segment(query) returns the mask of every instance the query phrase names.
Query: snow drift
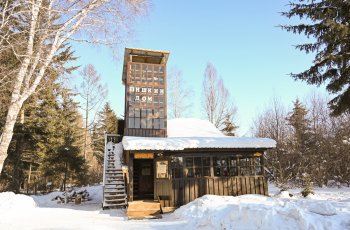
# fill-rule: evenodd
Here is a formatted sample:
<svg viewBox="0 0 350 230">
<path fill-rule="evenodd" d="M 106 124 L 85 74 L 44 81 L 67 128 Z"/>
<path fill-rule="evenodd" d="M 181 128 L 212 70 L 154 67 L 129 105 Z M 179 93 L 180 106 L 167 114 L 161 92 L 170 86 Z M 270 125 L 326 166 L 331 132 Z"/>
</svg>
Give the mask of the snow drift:
<svg viewBox="0 0 350 230">
<path fill-rule="evenodd" d="M 0 193 L 0 212 L 4 212 L 14 210 L 18 210 L 18 211 L 27 209 L 31 209 L 36 207 L 36 203 L 32 197 L 24 195 L 18 194 L 16 194 L 12 192 L 2 192 L 4 193 Z"/>
<path fill-rule="evenodd" d="M 223 229 L 254 229 L 271 230 L 278 229 L 339 230 L 350 229 L 350 188 L 337 189 L 325 188 L 315 189 L 316 195 L 305 198 L 301 196 L 300 191 L 292 191 L 294 195 L 290 197 L 288 192 L 281 192 L 270 184 L 270 193 L 272 197 L 257 195 L 245 195 L 236 197 L 207 195 L 197 199 L 177 209 L 174 213 L 163 215 L 163 219 L 139 221 L 127 220 L 125 210 L 101 210 L 102 194 L 102 186 L 82 187 L 89 192 L 91 200 L 78 205 L 70 204 L 59 204 L 51 199 L 60 192 L 55 192 L 44 195 L 33 196 L 17 195 L 11 192 L 0 193 L 0 229 L 12 230 L 31 229 L 80 229 L 89 230 L 99 229 L 104 230 L 121 229 L 125 230 L 138 229 L 153 229 L 158 230 L 165 229 L 169 230 L 190 229 L 212 230 Z"/>
<path fill-rule="evenodd" d="M 190 228 L 195 229 L 264 229 L 347 229 L 349 223 L 339 221 L 335 207 L 331 204 L 327 202 L 311 200 L 312 199 L 292 199 L 274 198 L 258 195 L 245 195 L 236 197 L 224 196 L 206 195 L 176 210 L 173 215 L 175 219 L 187 221 Z"/>
</svg>

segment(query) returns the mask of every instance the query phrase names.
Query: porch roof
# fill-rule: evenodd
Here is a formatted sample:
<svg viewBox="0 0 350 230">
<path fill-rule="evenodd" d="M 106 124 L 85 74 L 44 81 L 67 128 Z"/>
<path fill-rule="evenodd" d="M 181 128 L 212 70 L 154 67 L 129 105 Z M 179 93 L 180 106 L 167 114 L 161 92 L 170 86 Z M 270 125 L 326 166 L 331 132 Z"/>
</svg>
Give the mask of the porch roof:
<svg viewBox="0 0 350 230">
<path fill-rule="evenodd" d="M 215 149 L 268 149 L 276 147 L 276 143 L 273 139 L 267 138 L 259 138 L 237 137 L 171 137 L 166 138 L 154 137 L 144 137 L 124 136 L 122 141 L 124 150 L 156 150 L 179 151 L 189 149 L 205 148 L 210 149 L 210 148 Z"/>
</svg>

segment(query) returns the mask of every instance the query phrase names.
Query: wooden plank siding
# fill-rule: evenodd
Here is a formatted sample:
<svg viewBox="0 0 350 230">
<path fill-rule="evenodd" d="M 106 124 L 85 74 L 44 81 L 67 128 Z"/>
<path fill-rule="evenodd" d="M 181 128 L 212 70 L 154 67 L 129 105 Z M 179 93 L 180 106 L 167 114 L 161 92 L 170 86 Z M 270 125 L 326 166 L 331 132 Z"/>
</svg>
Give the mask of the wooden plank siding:
<svg viewBox="0 0 350 230">
<path fill-rule="evenodd" d="M 147 137 L 166 137 L 167 133 L 166 134 L 166 129 L 151 129 L 133 128 L 125 128 L 124 131 L 124 136 L 130 136 Z"/>
<path fill-rule="evenodd" d="M 224 195 L 235 196 L 247 194 L 255 194 L 268 195 L 267 184 L 267 180 L 262 176 L 236 176 L 232 177 L 218 177 L 186 178 L 167 180 L 161 179 L 155 180 L 155 197 L 161 196 L 165 196 L 169 198 L 169 200 L 161 200 L 163 207 L 177 207 L 189 203 L 197 198 L 207 194 L 216 195 Z"/>
</svg>

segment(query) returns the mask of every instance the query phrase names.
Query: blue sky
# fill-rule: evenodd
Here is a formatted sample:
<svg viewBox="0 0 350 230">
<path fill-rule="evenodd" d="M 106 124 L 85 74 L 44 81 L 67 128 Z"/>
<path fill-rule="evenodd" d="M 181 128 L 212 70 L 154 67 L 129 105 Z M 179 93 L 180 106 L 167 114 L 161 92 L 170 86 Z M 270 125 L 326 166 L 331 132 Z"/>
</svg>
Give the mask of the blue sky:
<svg viewBox="0 0 350 230">
<path fill-rule="evenodd" d="M 238 109 L 237 122 L 240 127 L 239 135 L 246 135 L 254 117 L 268 105 L 273 96 L 279 97 L 289 108 L 297 97 L 302 98 L 314 91 L 324 92 L 324 89 L 318 89 L 303 82 L 293 80 L 288 74 L 300 72 L 310 66 L 313 56 L 304 54 L 292 47 L 307 40 L 303 36 L 291 34 L 280 29 L 278 25 L 292 22 L 278 13 L 286 9 L 288 1 L 282 0 L 267 1 L 197 0 L 184 1 L 154 0 L 148 16 L 138 20 L 134 27 L 135 35 L 125 46 L 132 47 L 170 51 L 168 70 L 176 67 L 183 71 L 183 77 L 188 85 L 193 88 L 195 96 L 191 99 L 195 104 L 191 117 L 203 118 L 200 105 L 201 99 L 201 89 L 204 71 L 207 63 L 211 62 L 216 67 L 220 77 L 222 77 Z M 124 88 L 121 81 L 123 51 L 120 52 L 120 60 L 113 59 L 110 50 L 103 48 L 94 48 L 87 45 L 80 45 L 75 47 L 79 65 L 92 63 L 102 76 L 103 81 L 109 86 L 109 99 L 117 114 L 123 114 Z"/>
</svg>

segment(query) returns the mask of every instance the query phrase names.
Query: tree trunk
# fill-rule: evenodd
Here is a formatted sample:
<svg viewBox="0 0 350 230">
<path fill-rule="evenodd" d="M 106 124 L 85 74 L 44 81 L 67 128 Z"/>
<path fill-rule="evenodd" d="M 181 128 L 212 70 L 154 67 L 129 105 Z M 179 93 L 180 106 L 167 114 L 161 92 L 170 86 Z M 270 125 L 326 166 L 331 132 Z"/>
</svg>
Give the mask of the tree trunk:
<svg viewBox="0 0 350 230">
<path fill-rule="evenodd" d="M 12 139 L 14 126 L 15 126 L 16 120 L 23 103 L 21 100 L 17 100 L 9 106 L 8 114 L 7 115 L 5 124 L 0 140 L 0 171 L 2 171 L 3 165 L 7 155 L 8 148 Z"/>
<path fill-rule="evenodd" d="M 16 132 L 15 136 L 16 142 L 16 147 L 12 157 L 13 159 L 13 171 L 12 180 L 10 184 L 9 191 L 14 191 L 15 193 L 19 193 L 20 191 L 21 184 L 23 175 L 23 163 L 21 162 L 21 158 L 23 150 L 24 139 L 23 128 L 23 124 L 21 124 L 20 127 L 16 128 Z M 18 131 L 20 133 L 17 133 L 17 129 Z"/>
<path fill-rule="evenodd" d="M 32 164 L 30 163 L 29 173 L 28 174 L 27 189 L 27 194 L 29 194 L 29 188 L 31 181 L 31 176 L 32 168 Z"/>
<path fill-rule="evenodd" d="M 65 170 L 64 175 L 63 186 L 63 190 L 66 191 L 66 183 L 67 177 L 68 165 L 69 164 L 65 163 Z"/>
</svg>

